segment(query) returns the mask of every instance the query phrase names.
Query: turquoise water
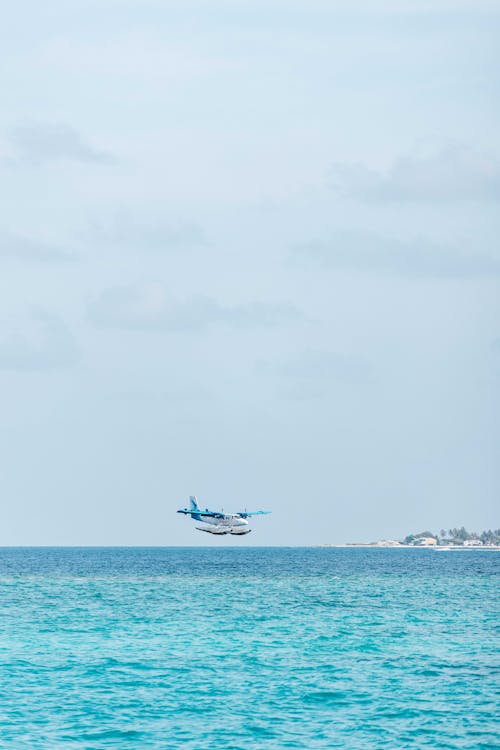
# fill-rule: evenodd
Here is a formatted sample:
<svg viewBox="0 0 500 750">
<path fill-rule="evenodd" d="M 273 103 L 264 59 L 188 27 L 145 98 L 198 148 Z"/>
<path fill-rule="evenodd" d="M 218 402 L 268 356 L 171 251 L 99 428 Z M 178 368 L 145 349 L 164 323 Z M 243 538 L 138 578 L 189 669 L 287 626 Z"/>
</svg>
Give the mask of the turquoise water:
<svg viewBox="0 0 500 750">
<path fill-rule="evenodd" d="M 329 549 L 213 548 L 43 549 L 0 549 L 0 747 L 16 750 L 176 748 L 221 750 L 247 748 L 339 748 L 375 750 L 379 748 L 498 748 L 495 720 L 499 667 L 497 646 L 499 553 L 475 551 Z"/>
</svg>

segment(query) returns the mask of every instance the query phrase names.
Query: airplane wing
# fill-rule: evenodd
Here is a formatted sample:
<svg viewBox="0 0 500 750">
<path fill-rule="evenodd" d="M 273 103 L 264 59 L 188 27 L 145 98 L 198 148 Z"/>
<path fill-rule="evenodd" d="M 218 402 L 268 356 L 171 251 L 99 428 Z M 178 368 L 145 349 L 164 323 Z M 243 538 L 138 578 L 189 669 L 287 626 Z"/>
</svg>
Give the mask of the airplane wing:
<svg viewBox="0 0 500 750">
<path fill-rule="evenodd" d="M 223 518 L 224 514 L 217 512 L 207 511 L 209 510 L 202 511 L 199 509 L 179 509 L 177 512 L 182 514 L 198 516 L 202 517 Z"/>
<path fill-rule="evenodd" d="M 256 515 L 262 515 L 269 514 L 272 512 L 270 511 L 264 511 L 260 510 L 258 511 L 250 512 L 246 511 L 238 513 L 237 515 L 242 518 L 245 518 Z"/>
</svg>

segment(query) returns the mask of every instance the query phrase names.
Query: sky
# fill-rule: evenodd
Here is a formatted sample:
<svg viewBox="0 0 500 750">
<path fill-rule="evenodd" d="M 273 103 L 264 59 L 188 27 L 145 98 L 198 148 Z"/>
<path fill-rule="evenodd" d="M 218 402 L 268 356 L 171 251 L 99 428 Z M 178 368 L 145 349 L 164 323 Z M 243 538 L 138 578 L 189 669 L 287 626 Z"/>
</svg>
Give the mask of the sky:
<svg viewBox="0 0 500 750">
<path fill-rule="evenodd" d="M 499 2 L 481 0 L 63 0 L 19 0 L 5 8 L 0 29 L 0 489 L 0 545 L 234 545 L 234 537 L 212 538 L 176 512 L 195 493 L 203 506 L 229 511 L 271 509 L 237 545 L 310 545 L 402 537 L 409 533 L 464 525 L 475 530 L 500 526 L 500 251 Z"/>
</svg>

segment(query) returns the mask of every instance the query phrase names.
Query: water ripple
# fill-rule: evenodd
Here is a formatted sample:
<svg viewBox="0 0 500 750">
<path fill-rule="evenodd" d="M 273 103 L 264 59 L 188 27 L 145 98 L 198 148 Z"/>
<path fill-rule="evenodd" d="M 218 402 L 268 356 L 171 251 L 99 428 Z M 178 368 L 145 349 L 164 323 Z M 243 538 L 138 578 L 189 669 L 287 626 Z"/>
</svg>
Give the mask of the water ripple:
<svg viewBox="0 0 500 750">
<path fill-rule="evenodd" d="M 426 550 L 223 549 L 0 550 L 0 747 L 15 750 L 187 749 L 204 750 L 345 748 L 351 750 L 398 748 L 492 748 L 496 746 L 499 672 L 495 633 L 498 620 L 498 555 L 476 552 L 470 555 L 439 555 Z"/>
</svg>

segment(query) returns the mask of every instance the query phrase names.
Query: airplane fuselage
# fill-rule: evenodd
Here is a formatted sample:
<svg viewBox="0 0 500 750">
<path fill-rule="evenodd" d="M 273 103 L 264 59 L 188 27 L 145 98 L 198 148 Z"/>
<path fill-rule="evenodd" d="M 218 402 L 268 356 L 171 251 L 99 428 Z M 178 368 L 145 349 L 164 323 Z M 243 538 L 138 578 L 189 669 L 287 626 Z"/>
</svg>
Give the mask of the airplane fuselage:
<svg viewBox="0 0 500 750">
<path fill-rule="evenodd" d="M 199 530 L 214 534 L 218 534 L 223 535 L 227 534 L 236 535 L 242 535 L 250 533 L 251 529 L 244 527 L 248 527 L 248 521 L 242 518 L 237 514 L 223 514 L 219 517 L 215 517 L 201 512 L 194 519 L 202 522 L 207 525 L 204 527 L 195 527 Z"/>
<path fill-rule="evenodd" d="M 205 523 L 220 526 L 239 527 L 244 526 L 248 526 L 248 520 L 242 518 L 237 514 L 224 514 L 222 518 L 215 518 L 212 516 L 206 515 L 204 518 L 204 514 L 202 511 L 199 515 L 202 522 Z"/>
</svg>

